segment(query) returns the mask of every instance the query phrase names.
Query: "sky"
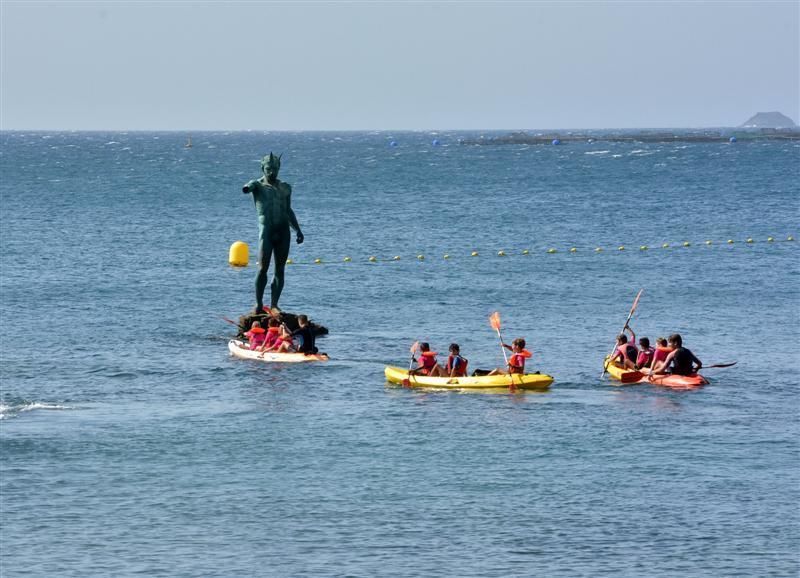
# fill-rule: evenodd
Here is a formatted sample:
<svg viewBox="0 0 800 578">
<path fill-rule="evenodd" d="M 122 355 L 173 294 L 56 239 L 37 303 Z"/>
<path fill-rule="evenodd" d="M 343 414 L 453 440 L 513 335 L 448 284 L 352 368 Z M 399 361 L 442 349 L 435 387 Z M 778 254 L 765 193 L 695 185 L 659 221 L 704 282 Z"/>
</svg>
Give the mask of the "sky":
<svg viewBox="0 0 800 578">
<path fill-rule="evenodd" d="M 169 2 L 52 2 L 0 0 L 0 130 L 447 130 L 690 127 L 737 126 L 757 112 L 779 111 L 800 123 L 800 1 L 634 2 L 377 2 Z"/>
</svg>

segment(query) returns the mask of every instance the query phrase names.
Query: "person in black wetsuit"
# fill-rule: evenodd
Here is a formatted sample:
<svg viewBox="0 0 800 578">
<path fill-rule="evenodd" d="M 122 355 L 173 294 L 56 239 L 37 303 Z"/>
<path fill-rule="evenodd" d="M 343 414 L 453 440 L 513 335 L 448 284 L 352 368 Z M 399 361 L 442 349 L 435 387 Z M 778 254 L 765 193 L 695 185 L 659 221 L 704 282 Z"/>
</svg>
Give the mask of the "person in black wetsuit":
<svg viewBox="0 0 800 578">
<path fill-rule="evenodd" d="M 292 338 L 299 337 L 300 342 L 297 351 L 307 355 L 312 355 L 318 353 L 318 350 L 315 346 L 315 340 L 313 330 L 309 324 L 307 316 L 302 314 L 297 316 L 299 328 L 292 333 Z"/>
<path fill-rule="evenodd" d="M 668 339 L 669 345 L 674 349 L 666 358 L 659 368 L 656 369 L 655 373 L 671 373 L 677 375 L 692 375 L 698 372 L 702 366 L 702 362 L 688 349 L 682 346 L 682 337 L 678 334 L 673 334 Z"/>
</svg>

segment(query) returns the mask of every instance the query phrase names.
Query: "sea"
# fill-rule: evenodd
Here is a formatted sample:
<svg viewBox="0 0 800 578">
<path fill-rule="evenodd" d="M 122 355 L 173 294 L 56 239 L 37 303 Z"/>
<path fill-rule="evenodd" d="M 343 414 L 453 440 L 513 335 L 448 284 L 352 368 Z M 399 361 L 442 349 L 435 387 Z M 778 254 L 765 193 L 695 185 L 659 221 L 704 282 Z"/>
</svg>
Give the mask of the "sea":
<svg viewBox="0 0 800 578">
<path fill-rule="evenodd" d="M 798 348 L 800 321 L 800 143 L 793 141 L 718 143 L 608 143 L 598 139 L 555 145 L 469 146 L 470 132 L 5 132 L 0 133 L 0 367 L 0 574 L 4 576 L 267 576 L 416 577 L 603 576 L 660 577 L 797 576 L 800 571 L 800 358 Z M 306 239 L 292 246 L 280 308 L 307 316 L 330 331 L 316 342 L 329 362 L 280 365 L 233 359 L 227 350 L 235 319 L 253 309 L 257 223 L 252 197 L 242 193 L 242 184 L 261 175 L 260 158 L 271 151 L 282 156 L 281 179 L 293 185 L 292 204 Z M 473 369 L 503 366 L 502 350 L 487 317 L 499 311 L 504 341 L 523 336 L 533 354 L 527 368 L 554 376 L 550 391 L 481 393 L 403 388 L 386 383 L 385 365 L 408 367 L 412 343 L 426 340 L 442 359 L 455 341 Z M 710 385 L 685 392 L 645 384 L 621 386 L 600 373 L 640 289 L 642 296 L 630 324 L 638 336 L 654 338 L 677 332 L 705 365 L 737 362 L 731 367 L 705 369 Z M 229 247 L 238 240 L 250 245 L 250 266 L 229 266 Z"/>
</svg>

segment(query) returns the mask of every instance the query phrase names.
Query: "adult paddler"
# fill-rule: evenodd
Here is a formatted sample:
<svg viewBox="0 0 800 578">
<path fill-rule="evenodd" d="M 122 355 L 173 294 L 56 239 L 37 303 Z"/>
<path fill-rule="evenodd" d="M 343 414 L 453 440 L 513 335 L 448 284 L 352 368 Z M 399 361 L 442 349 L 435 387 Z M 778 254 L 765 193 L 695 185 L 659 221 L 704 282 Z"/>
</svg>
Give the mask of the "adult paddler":
<svg viewBox="0 0 800 578">
<path fill-rule="evenodd" d="M 271 284 L 271 309 L 276 309 L 284 284 L 284 273 L 290 247 L 290 228 L 296 232 L 296 240 L 298 244 L 303 243 L 304 237 L 291 206 L 292 187 L 288 184 L 277 179 L 282 157 L 271 153 L 263 158 L 261 164 L 263 175 L 260 179 L 250 181 L 243 186 L 243 194 L 252 193 L 258 217 L 259 227 L 258 268 L 256 279 L 256 314 L 263 313 L 263 294 L 266 286 L 268 269 L 273 255 L 275 260 L 274 275 Z"/>
</svg>

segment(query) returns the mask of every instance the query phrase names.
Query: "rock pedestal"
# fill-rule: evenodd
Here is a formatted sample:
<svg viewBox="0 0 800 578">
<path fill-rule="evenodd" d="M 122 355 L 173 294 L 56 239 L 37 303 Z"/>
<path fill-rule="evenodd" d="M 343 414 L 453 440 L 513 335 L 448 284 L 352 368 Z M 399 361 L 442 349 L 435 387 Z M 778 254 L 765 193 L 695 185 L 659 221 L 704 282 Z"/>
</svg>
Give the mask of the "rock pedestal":
<svg viewBox="0 0 800 578">
<path fill-rule="evenodd" d="M 290 331 L 298 330 L 299 326 L 297 319 L 298 314 L 282 311 L 276 314 L 261 313 L 257 314 L 250 312 L 239 317 L 237 338 L 241 339 L 245 339 L 244 332 L 248 331 L 251 326 L 253 321 L 259 321 L 262 327 L 266 328 L 268 322 L 271 317 L 275 317 L 282 323 L 286 324 Z M 315 336 L 327 335 L 329 332 L 327 328 L 313 322 L 309 316 L 309 323 Z"/>
</svg>

